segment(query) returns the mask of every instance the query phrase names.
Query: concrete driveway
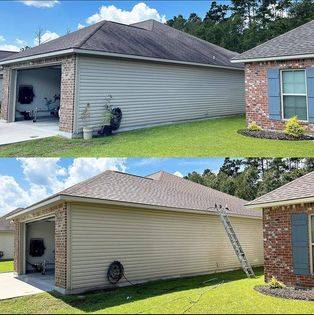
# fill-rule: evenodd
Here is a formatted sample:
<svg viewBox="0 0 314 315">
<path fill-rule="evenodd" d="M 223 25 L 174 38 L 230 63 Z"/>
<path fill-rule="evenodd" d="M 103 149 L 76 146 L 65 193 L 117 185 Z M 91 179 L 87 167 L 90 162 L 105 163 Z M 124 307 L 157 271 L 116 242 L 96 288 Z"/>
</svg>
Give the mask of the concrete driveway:
<svg viewBox="0 0 314 315">
<path fill-rule="evenodd" d="M 24 296 L 53 291 L 54 289 L 54 276 L 52 279 L 48 276 L 44 282 L 40 276 L 36 277 L 38 276 L 33 275 L 29 276 L 20 276 L 18 277 L 13 274 L 15 273 L 0 273 L 0 300 L 2 300 Z"/>
<path fill-rule="evenodd" d="M 58 123 L 52 119 L 51 121 L 47 120 L 48 121 L 39 121 L 35 123 L 31 121 L 25 121 L 9 123 L 4 122 L 0 120 L 0 145 L 2 145 L 20 142 L 37 139 L 49 137 L 58 135 L 59 133 Z"/>
</svg>

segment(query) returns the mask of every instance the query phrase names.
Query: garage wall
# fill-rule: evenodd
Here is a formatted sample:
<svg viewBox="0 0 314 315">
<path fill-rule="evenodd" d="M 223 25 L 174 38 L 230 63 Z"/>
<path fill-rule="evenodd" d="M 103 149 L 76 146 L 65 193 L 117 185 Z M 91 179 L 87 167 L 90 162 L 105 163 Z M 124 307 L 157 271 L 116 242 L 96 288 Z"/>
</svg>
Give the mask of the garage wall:
<svg viewBox="0 0 314 315">
<path fill-rule="evenodd" d="M 16 105 L 16 109 L 20 111 L 26 111 L 33 110 L 37 107 L 39 109 L 47 109 L 46 104 L 45 98 L 53 99 L 54 95 L 60 95 L 61 79 L 61 69 L 53 68 L 39 68 L 35 69 L 25 70 L 18 71 L 17 82 L 17 100 L 18 98 L 19 85 L 32 85 L 35 96 L 33 102 L 30 104 L 21 104 L 17 101 Z M 16 119 L 23 119 L 23 116 L 16 111 Z M 39 116 L 49 116 L 49 113 L 39 113 L 38 117 Z M 54 106 L 56 107 L 60 105 L 60 101 L 57 101 Z"/>
<path fill-rule="evenodd" d="M 77 100 L 79 110 L 77 114 L 77 130 L 81 131 L 84 124 L 81 117 L 87 103 L 91 104 L 91 119 L 85 123 L 91 127 L 96 127 L 102 124 L 102 118 L 104 110 L 104 98 L 111 93 L 113 97 L 112 105 L 122 108 L 123 114 L 123 120 L 120 130 L 137 128 L 156 124 L 244 113 L 244 75 L 243 71 L 157 63 L 147 62 L 120 60 L 80 56 L 78 60 L 78 77 Z"/>
<path fill-rule="evenodd" d="M 110 263 L 116 260 L 122 261 L 126 274 L 130 281 L 142 281 L 156 279 L 164 277 L 198 274 L 238 268 L 240 265 L 234 253 L 224 229 L 217 216 L 197 214 L 121 208 L 102 208 L 91 206 L 71 205 L 71 221 L 70 254 L 70 276 L 71 289 L 100 287 L 109 285 L 106 278 L 107 269 Z M 232 222 L 246 253 L 252 265 L 263 265 L 262 220 L 253 219 L 232 218 Z"/>
<path fill-rule="evenodd" d="M 2 103 L 3 89 L 3 78 L 1 73 L 0 75 L 0 103 Z"/>
<path fill-rule="evenodd" d="M 26 235 L 26 261 L 33 264 L 42 263 L 44 259 L 50 262 L 55 261 L 55 233 L 54 222 L 47 222 L 40 221 L 36 222 L 27 224 Z M 44 238 L 44 246 L 46 247 L 44 255 L 40 257 L 33 257 L 29 255 L 29 251 L 30 241 L 33 238 Z M 27 270 L 32 270 L 32 267 L 27 263 L 26 266 Z"/>
<path fill-rule="evenodd" d="M 0 251 L 4 251 L 4 255 L 3 259 L 13 259 L 14 255 L 14 235 L 13 231 L 9 232 L 0 231 Z"/>
</svg>

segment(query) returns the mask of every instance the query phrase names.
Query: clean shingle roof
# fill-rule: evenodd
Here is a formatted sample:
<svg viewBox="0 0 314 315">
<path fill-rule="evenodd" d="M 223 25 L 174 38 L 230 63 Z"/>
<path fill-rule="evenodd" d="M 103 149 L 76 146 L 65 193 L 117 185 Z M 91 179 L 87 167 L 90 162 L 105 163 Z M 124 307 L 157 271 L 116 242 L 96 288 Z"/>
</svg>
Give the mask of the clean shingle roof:
<svg viewBox="0 0 314 315">
<path fill-rule="evenodd" d="M 300 26 L 288 32 L 274 38 L 233 58 L 234 61 L 239 60 L 245 60 L 245 62 L 249 62 L 251 58 L 252 59 L 266 58 L 281 57 L 289 56 L 306 55 L 314 54 L 314 20 Z"/>
<path fill-rule="evenodd" d="M 0 60 L 4 59 L 10 56 L 12 56 L 18 53 L 16 52 L 8 51 L 0 50 Z"/>
<path fill-rule="evenodd" d="M 278 202 L 283 202 L 283 203 L 288 201 L 309 198 L 314 198 L 314 171 L 301 177 L 278 188 L 248 203 L 247 206 L 253 206 L 257 205 Z"/>
<path fill-rule="evenodd" d="M 124 202 L 152 206 L 192 210 L 215 212 L 213 208 L 215 204 L 229 207 L 229 214 L 234 215 L 250 217 L 261 217 L 260 211 L 252 211 L 244 207 L 247 201 L 221 192 L 165 172 L 159 172 L 146 177 L 139 176 L 113 171 L 106 171 L 92 178 L 64 190 L 50 198 L 61 195 L 65 196 L 89 198 L 109 201 Z"/>
<path fill-rule="evenodd" d="M 238 68 L 242 69 L 242 65 L 231 64 L 230 59 L 238 54 L 200 39 L 177 30 L 153 20 L 149 20 L 131 25 L 126 25 L 114 22 L 107 21 L 103 21 L 88 27 L 79 30 L 56 39 L 6 58 L 5 61 L 28 57 L 70 49 L 79 49 L 102 52 L 153 58 L 176 61 L 197 63 L 202 64 Z"/>
</svg>

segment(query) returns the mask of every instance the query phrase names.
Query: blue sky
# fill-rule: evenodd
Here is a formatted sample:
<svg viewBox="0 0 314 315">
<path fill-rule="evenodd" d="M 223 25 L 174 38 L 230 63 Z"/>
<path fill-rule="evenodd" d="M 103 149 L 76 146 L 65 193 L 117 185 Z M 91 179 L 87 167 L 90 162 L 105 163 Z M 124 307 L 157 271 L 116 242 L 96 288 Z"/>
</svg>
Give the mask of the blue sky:
<svg viewBox="0 0 314 315">
<path fill-rule="evenodd" d="M 132 158 L 126 159 L 122 158 L 82 159 L 61 159 L 27 158 L 19 159 L 11 158 L 2 158 L 0 162 L 0 216 L 18 207 L 23 207 L 40 200 L 53 193 L 57 192 L 108 169 L 112 169 L 143 176 L 162 170 L 180 176 L 184 176 L 193 171 L 203 172 L 203 170 L 209 168 L 214 172 L 218 171 L 223 162 L 223 158 L 167 158 L 163 159 L 145 158 Z"/>
<path fill-rule="evenodd" d="M 77 29 L 79 25 L 87 26 L 105 18 L 119 22 L 129 23 L 128 22 L 143 20 L 149 17 L 161 20 L 168 19 L 175 15 L 182 14 L 187 17 L 191 12 L 195 12 L 203 17 L 209 9 L 211 1 L 164 1 L 160 0 L 152 1 L 95 1 L 91 0 L 79 1 L 70 1 L 54 0 L 50 1 L 22 0 L 12 0 L 10 1 L 0 1 L 0 49 L 17 49 L 27 44 L 33 47 L 34 43 L 34 35 L 37 29 L 41 26 L 47 33 L 46 38 L 47 40 L 63 35 L 69 30 L 73 31 Z"/>
</svg>

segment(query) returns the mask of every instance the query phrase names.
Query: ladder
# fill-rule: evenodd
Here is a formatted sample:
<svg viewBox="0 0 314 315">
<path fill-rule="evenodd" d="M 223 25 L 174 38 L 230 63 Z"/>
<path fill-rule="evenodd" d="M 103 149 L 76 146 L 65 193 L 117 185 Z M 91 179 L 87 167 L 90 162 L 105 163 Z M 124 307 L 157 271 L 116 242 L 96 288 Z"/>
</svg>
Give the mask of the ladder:
<svg viewBox="0 0 314 315">
<path fill-rule="evenodd" d="M 255 276 L 254 272 L 247 258 L 237 237 L 230 220 L 226 211 L 228 208 L 224 209 L 220 206 L 215 205 L 215 209 L 218 213 L 221 221 L 224 226 L 233 248 L 236 254 L 244 272 L 245 272 L 248 278 L 254 278 Z"/>
</svg>

